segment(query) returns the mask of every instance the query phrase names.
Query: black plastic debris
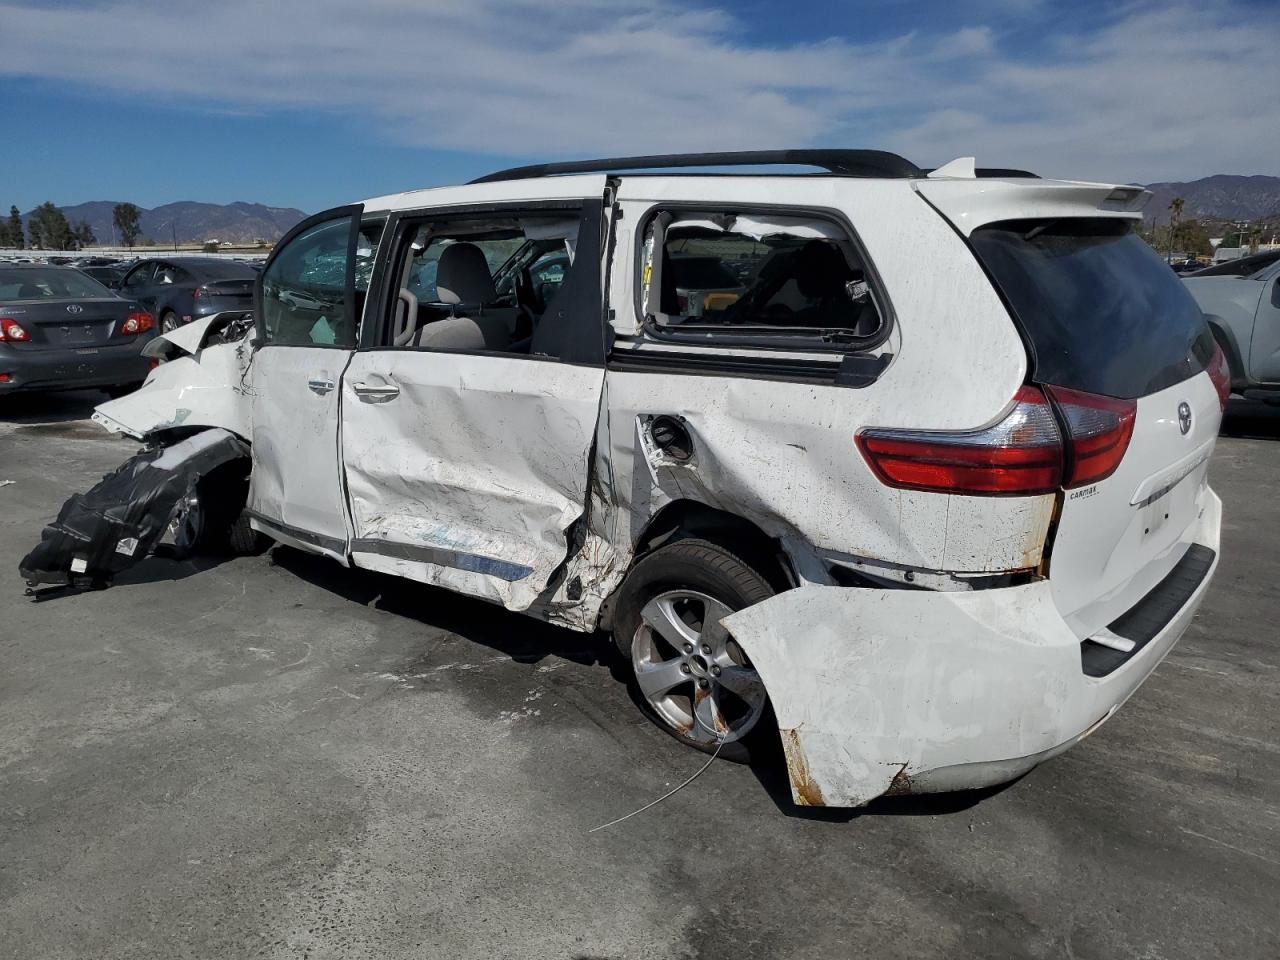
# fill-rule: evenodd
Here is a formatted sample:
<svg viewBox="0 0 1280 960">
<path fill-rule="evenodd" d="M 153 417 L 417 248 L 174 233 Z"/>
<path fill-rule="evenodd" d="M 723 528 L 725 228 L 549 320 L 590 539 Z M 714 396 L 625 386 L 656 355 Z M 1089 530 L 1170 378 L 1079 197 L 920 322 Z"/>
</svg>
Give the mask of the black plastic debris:
<svg viewBox="0 0 1280 960">
<path fill-rule="evenodd" d="M 73 495 L 63 506 L 56 520 L 42 532 L 41 542 L 20 562 L 19 572 L 30 588 L 42 583 L 70 587 L 106 587 L 114 576 L 149 555 L 159 542 L 177 505 L 204 475 L 224 463 L 249 454 L 248 444 L 226 430 L 211 428 L 170 446 L 147 449 L 126 461 L 86 493 Z"/>
</svg>

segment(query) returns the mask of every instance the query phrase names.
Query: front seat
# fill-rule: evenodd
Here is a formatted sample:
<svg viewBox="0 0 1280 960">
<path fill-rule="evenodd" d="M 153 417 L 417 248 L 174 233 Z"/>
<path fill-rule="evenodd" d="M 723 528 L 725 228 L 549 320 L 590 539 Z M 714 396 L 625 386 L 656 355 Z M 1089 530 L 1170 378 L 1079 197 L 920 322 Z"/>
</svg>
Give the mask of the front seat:
<svg viewBox="0 0 1280 960">
<path fill-rule="evenodd" d="M 450 318 L 430 323 L 420 329 L 414 341 L 416 346 L 437 349 L 483 350 L 504 351 L 511 346 L 516 314 L 514 309 L 491 306 L 497 297 L 489 267 L 482 250 L 474 244 L 462 242 L 447 245 L 438 260 L 436 286 L 439 301 L 454 307 L 454 315 Z"/>
</svg>

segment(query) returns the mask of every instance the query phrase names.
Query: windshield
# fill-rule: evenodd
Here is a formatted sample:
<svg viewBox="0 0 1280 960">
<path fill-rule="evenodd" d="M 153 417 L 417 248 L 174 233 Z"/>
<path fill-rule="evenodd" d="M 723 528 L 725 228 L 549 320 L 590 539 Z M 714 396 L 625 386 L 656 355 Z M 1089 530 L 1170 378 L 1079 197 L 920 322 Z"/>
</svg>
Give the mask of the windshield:
<svg viewBox="0 0 1280 960">
<path fill-rule="evenodd" d="M 97 281 L 74 269 L 44 268 L 0 269 L 0 300 L 66 299 L 71 298 L 96 298 L 113 296 L 112 292 Z"/>
<path fill-rule="evenodd" d="M 1053 220 L 1006 221 L 977 229 L 971 237 L 975 252 L 999 285 L 1032 347 L 1035 380 L 1127 400 L 1159 391 L 1203 370 L 1213 351 L 1213 339 L 1200 308 L 1179 279 L 1124 220 L 1065 218 Z"/>
</svg>

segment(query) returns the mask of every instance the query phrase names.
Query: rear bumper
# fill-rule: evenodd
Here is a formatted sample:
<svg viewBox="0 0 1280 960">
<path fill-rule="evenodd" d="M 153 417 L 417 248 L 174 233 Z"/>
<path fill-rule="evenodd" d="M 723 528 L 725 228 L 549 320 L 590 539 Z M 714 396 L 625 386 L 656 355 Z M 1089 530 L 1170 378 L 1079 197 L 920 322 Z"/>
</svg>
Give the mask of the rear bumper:
<svg viewBox="0 0 1280 960">
<path fill-rule="evenodd" d="M 122 385 L 142 381 L 150 369 L 150 361 L 139 354 L 146 341 L 139 337 L 128 343 L 92 348 L 72 348 L 45 350 L 24 350 L 0 347 L 0 374 L 8 374 L 8 380 L 0 383 L 0 394 L 29 390 L 53 390 Z"/>
<path fill-rule="evenodd" d="M 777 715 L 796 802 L 803 805 L 857 806 L 886 793 L 934 792 L 987 786 L 1007 781 L 1074 745 L 1111 717 L 1163 659 L 1186 630 L 1207 591 L 1217 564 L 1221 501 L 1208 489 L 1190 541 L 1214 552 L 1212 564 L 1178 609 L 1135 653 L 1102 677 L 1085 674 L 1081 641 L 1054 605 L 1048 580 L 1007 588 L 955 593 L 804 586 L 727 617 L 724 622 L 760 671 Z"/>
</svg>

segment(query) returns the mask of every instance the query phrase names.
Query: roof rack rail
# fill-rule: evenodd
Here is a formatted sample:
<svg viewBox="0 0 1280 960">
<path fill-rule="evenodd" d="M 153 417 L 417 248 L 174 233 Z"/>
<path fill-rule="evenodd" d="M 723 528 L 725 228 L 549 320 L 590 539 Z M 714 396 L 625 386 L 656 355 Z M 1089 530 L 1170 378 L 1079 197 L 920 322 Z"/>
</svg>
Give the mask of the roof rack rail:
<svg viewBox="0 0 1280 960">
<path fill-rule="evenodd" d="M 472 184 L 534 178 L 563 174 L 632 171 L 702 167 L 799 165 L 819 167 L 837 176 L 871 178 L 914 178 L 922 175 L 921 169 L 897 154 L 875 150 L 839 149 L 791 149 L 776 150 L 716 152 L 640 156 L 526 165 L 499 171 L 471 180 Z"/>
</svg>

